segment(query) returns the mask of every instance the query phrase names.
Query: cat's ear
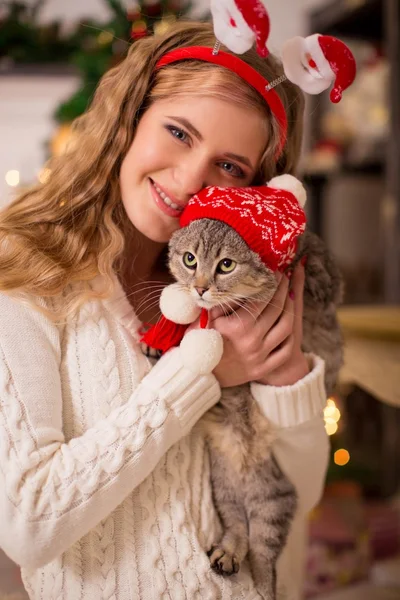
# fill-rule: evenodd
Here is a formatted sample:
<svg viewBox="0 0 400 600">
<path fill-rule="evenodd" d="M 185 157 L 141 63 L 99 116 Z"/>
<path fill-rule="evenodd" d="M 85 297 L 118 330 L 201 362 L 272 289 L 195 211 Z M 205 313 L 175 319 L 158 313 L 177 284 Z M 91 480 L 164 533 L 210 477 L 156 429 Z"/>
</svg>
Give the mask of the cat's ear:
<svg viewBox="0 0 400 600">
<path fill-rule="evenodd" d="M 306 191 L 302 183 L 295 177 L 289 174 L 285 174 L 283 175 L 277 176 L 272 179 L 268 182 L 267 186 L 275 189 L 280 190 L 286 191 L 292 193 L 299 203 L 301 207 L 305 207 L 307 196 Z"/>
</svg>

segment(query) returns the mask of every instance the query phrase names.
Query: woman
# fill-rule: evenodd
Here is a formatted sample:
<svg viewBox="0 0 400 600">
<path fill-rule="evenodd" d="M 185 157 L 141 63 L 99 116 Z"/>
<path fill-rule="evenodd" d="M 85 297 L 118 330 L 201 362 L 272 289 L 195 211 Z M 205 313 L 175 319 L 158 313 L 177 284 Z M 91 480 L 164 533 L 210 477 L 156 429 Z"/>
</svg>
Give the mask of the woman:
<svg viewBox="0 0 400 600">
<path fill-rule="evenodd" d="M 301 328 L 303 268 L 296 270 L 290 291 L 288 279 L 284 277 L 270 306 L 258 305 L 256 321 L 238 311 L 246 332 L 237 326 L 238 319 L 214 315 L 213 326 L 224 335 L 224 356 L 212 374 L 200 375 L 184 369 L 179 347 L 169 352 L 152 368 L 139 350 L 140 323 L 156 321 L 158 296 L 169 277 L 165 267 L 165 247 L 178 225 L 180 211 L 194 193 L 207 185 L 242 186 L 265 181 L 277 174 L 295 171 L 301 143 L 302 97 L 297 88 L 287 82 L 276 88 L 286 111 L 289 128 L 283 151 L 277 156 L 281 138 L 279 125 L 264 98 L 232 70 L 194 59 L 159 67 L 157 62 L 175 48 L 199 46 L 211 48 L 215 41 L 209 24 L 184 23 L 174 26 L 166 35 L 137 41 L 124 62 L 103 77 L 90 110 L 77 123 L 75 143 L 66 155 L 53 161 L 50 180 L 28 191 L 1 213 L 0 220 L 0 514 L 0 546 L 21 568 L 30 599 L 101 599 L 256 598 L 257 594 L 246 566 L 233 578 L 222 578 L 211 571 L 206 553 L 219 524 L 212 503 L 206 448 L 196 421 L 219 400 L 220 388 L 250 381 L 254 396 L 277 429 L 274 453 L 299 492 L 299 511 L 279 567 L 278 585 L 288 598 L 300 598 L 306 515 L 319 499 L 326 469 L 328 446 L 321 415 L 324 403 L 323 362 L 317 357 L 305 357 L 301 351 Z M 251 50 L 242 59 L 270 81 L 281 73 L 273 57 L 263 61 Z"/>
</svg>

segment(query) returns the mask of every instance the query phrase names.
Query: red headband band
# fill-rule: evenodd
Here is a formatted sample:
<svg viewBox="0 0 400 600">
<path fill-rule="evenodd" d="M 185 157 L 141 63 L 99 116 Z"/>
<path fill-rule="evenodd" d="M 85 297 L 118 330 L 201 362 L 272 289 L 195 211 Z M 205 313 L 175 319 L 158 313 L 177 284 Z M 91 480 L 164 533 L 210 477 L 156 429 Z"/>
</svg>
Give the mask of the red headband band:
<svg viewBox="0 0 400 600">
<path fill-rule="evenodd" d="M 265 100 L 278 121 L 281 133 L 279 146 L 276 155 L 276 159 L 279 158 L 285 145 L 287 136 L 287 116 L 282 102 L 279 96 L 273 88 L 269 89 L 269 82 L 263 77 L 252 67 L 239 58 L 231 54 L 221 51 L 214 53 L 213 48 L 200 46 L 189 46 L 176 49 L 164 55 L 157 63 L 156 68 L 158 69 L 169 64 L 183 60 L 199 60 L 212 63 L 226 68 L 234 72 L 259 92 Z"/>
</svg>

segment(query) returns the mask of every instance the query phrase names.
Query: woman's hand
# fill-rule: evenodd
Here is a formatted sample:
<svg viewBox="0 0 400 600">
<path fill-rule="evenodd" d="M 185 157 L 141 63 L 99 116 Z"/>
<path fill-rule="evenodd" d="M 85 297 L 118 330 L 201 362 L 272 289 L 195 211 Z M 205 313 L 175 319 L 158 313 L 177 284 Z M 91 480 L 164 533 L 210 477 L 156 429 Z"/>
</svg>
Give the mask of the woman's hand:
<svg viewBox="0 0 400 600">
<path fill-rule="evenodd" d="M 263 384 L 278 386 L 291 385 L 304 377 L 309 371 L 308 363 L 301 350 L 304 276 L 304 266 L 298 265 L 293 274 L 290 284 L 287 277 L 283 276 L 275 294 L 269 303 L 254 302 L 246 308 L 239 308 L 229 316 L 211 316 L 209 325 L 221 333 L 224 339 L 224 350 L 222 358 L 214 372 L 222 387 L 230 387 L 253 381 Z"/>
</svg>

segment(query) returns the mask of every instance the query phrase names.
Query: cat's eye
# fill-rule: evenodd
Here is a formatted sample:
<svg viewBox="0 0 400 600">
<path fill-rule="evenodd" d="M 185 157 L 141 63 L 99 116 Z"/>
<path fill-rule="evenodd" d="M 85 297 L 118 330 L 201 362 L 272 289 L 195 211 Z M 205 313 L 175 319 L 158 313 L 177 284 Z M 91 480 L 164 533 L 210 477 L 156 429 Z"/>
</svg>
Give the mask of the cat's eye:
<svg viewBox="0 0 400 600">
<path fill-rule="evenodd" d="M 236 262 L 230 259 L 226 258 L 222 260 L 218 264 L 217 268 L 217 272 L 224 274 L 231 273 L 235 268 L 237 264 Z"/>
<path fill-rule="evenodd" d="M 191 253 L 190 252 L 186 252 L 183 256 L 183 262 L 185 266 L 191 269 L 196 269 L 197 264 L 197 260 L 195 256 Z"/>
</svg>

